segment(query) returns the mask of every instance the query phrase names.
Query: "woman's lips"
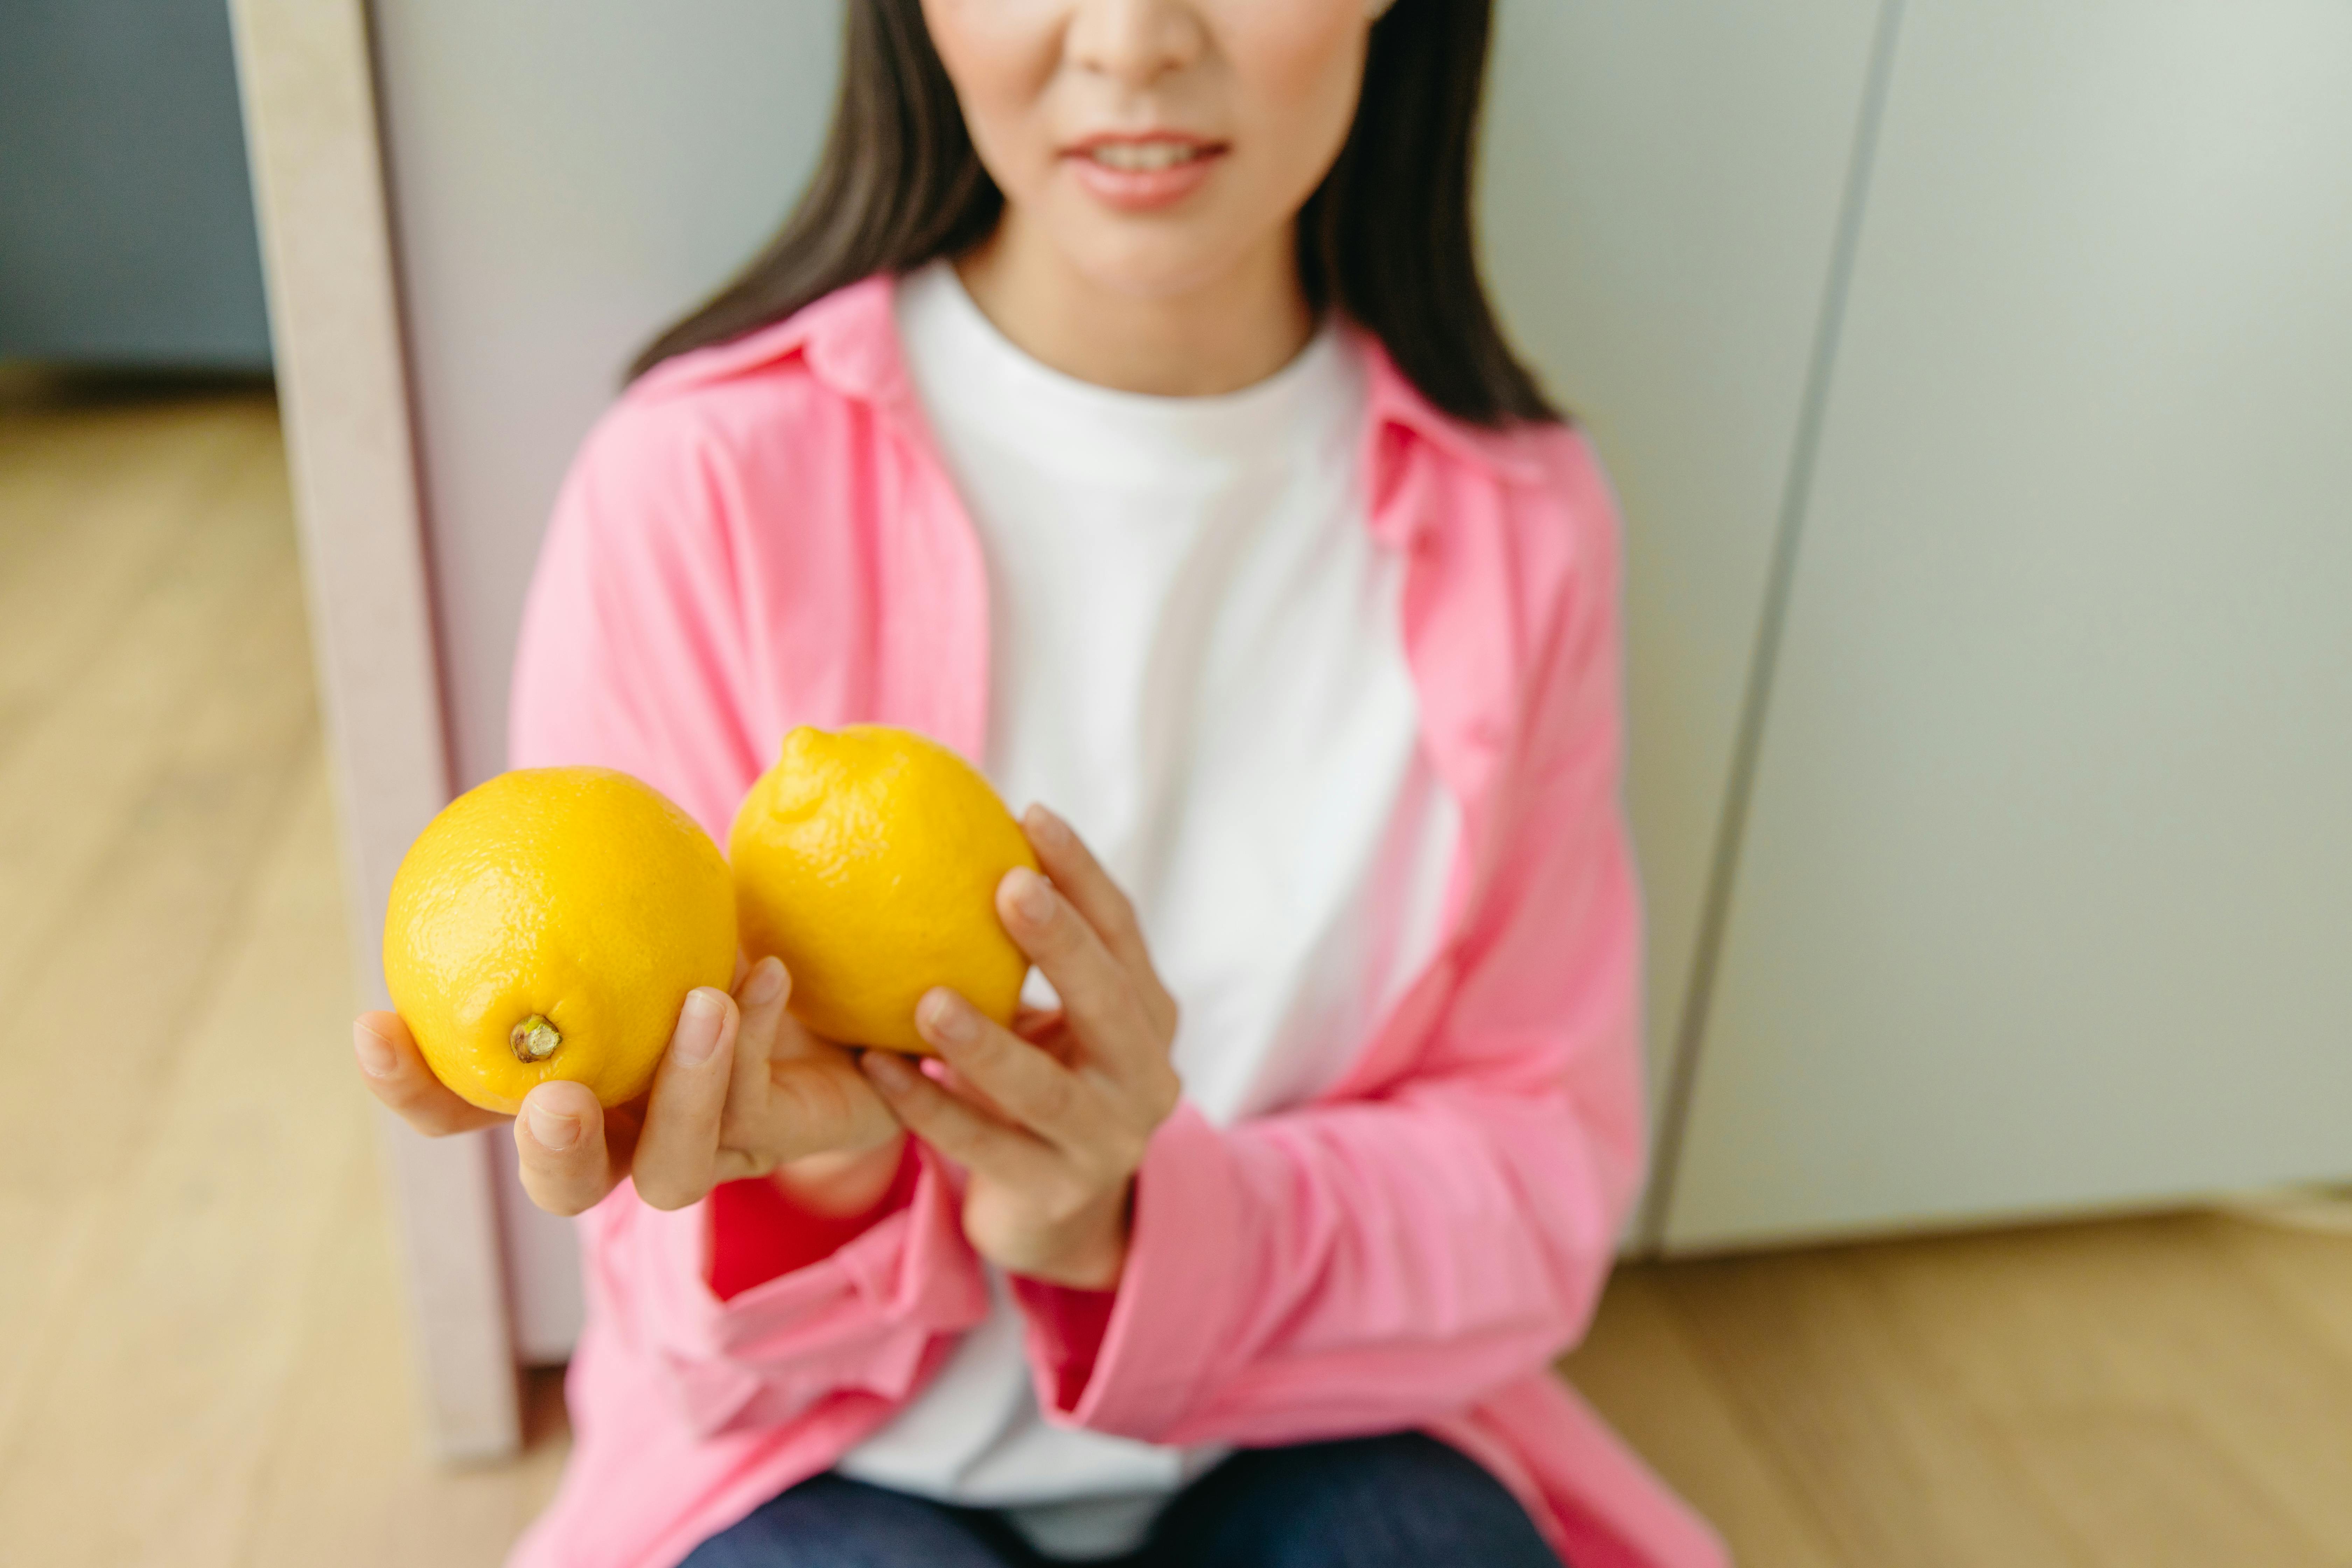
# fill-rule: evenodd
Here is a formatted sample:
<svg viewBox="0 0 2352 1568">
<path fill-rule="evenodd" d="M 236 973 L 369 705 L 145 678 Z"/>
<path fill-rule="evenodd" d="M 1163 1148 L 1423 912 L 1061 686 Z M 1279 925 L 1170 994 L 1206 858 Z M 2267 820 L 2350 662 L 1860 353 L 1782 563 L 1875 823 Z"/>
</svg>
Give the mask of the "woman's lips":
<svg viewBox="0 0 2352 1568">
<path fill-rule="evenodd" d="M 1184 199 L 1205 182 L 1227 150 L 1223 144 L 1179 136 L 1094 137 L 1063 153 L 1081 186 L 1104 203 L 1126 211 L 1145 211 L 1164 207 Z"/>
</svg>

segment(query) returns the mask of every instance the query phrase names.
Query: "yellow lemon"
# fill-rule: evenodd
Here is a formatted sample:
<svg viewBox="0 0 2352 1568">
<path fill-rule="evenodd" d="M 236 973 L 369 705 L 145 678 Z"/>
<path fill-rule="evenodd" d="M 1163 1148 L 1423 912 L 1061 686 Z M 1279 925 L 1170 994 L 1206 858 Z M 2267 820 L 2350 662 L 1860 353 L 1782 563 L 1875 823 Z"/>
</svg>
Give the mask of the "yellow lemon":
<svg viewBox="0 0 2352 1568">
<path fill-rule="evenodd" d="M 627 773 L 587 766 L 510 771 L 471 790 L 442 810 L 410 848 L 394 879 L 383 959 L 392 999 L 436 1077 L 472 1104 L 512 1115 L 530 1089 L 551 1079 L 582 1081 L 608 1107 L 625 1103 L 646 1091 L 688 992 L 699 985 L 729 986 L 738 947 L 730 871 L 709 837 L 675 804 Z"/>
<path fill-rule="evenodd" d="M 858 724 L 833 733 L 803 726 L 784 737 L 780 761 L 755 784 L 735 817 L 728 846 L 736 878 L 739 923 L 747 954 L 780 956 L 793 978 L 790 1008 L 814 1034 L 842 1043 L 928 1055 L 912 1018 L 919 998 L 932 986 L 950 987 L 1002 1024 L 1011 1021 L 1028 964 L 994 914 L 994 892 L 1003 876 L 1015 866 L 1037 866 L 1025 837 L 986 780 L 950 750 L 908 730 Z"/>
</svg>

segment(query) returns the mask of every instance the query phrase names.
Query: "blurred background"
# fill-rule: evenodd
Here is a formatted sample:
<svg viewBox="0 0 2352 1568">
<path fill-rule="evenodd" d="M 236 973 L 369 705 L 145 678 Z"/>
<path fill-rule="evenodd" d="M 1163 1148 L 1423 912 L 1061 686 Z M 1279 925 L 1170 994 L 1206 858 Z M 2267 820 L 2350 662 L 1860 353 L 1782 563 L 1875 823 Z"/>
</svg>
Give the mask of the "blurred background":
<svg viewBox="0 0 2352 1568">
<path fill-rule="evenodd" d="M 1655 1177 L 1591 1341 L 1563 1369 L 1756 1564 L 2346 1564 L 2352 1555 L 2352 10 L 2337 0 L 1500 0 L 1481 191 L 1487 266 L 1513 333 L 1598 442 L 1628 515 L 1633 811 L 1649 896 Z M 487 1142 L 427 1144 L 376 1125 L 344 1054 L 350 1012 L 373 1000 L 383 894 L 407 839 L 452 793 L 498 771 L 519 597 L 563 464 L 639 342 L 726 275 L 776 224 L 812 163 L 833 89 L 839 0 L 14 0 L 0 17 L 0 1531 L 11 1564 L 493 1563 L 548 1492 L 565 1446 L 558 1377 L 579 1313 L 569 1232 L 523 1205 Z"/>
</svg>

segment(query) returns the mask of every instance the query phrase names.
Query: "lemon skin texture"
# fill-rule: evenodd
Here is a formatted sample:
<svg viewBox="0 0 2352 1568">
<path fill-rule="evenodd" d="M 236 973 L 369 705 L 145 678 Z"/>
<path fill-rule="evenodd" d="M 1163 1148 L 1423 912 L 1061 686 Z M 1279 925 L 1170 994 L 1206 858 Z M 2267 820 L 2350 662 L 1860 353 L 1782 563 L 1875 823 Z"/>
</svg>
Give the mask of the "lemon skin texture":
<svg viewBox="0 0 2352 1568">
<path fill-rule="evenodd" d="M 734 818 L 728 849 L 736 878 L 739 925 L 748 956 L 778 955 L 793 977 L 790 1009 L 813 1033 L 837 1043 L 931 1055 L 913 1024 L 918 1000 L 933 986 L 950 987 L 998 1023 L 1011 1023 L 1029 962 L 1005 933 L 994 910 L 996 886 L 1013 867 L 1038 865 L 1024 834 L 985 779 L 952 751 L 910 730 L 857 724 L 833 732 L 800 727 L 784 737 L 779 762 L 755 784 Z"/>
<path fill-rule="evenodd" d="M 583 1082 L 609 1108 L 646 1092 L 688 993 L 697 986 L 730 986 L 737 951 L 733 894 L 728 867 L 707 834 L 676 805 L 631 775 L 605 768 L 565 767 L 511 771 L 478 786 L 446 806 L 412 846 L 395 878 L 387 913 L 383 964 L 394 1003 L 437 1079 L 477 1107 L 512 1115 L 531 1088 L 555 1079 Z"/>
</svg>

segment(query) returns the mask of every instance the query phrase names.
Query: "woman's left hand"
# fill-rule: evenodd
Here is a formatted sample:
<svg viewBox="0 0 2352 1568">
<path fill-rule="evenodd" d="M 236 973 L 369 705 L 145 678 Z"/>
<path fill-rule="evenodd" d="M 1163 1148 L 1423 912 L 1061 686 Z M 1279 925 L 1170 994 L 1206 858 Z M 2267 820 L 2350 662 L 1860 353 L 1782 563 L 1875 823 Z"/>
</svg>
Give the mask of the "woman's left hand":
<svg viewBox="0 0 2352 1568">
<path fill-rule="evenodd" d="M 1024 868 L 1006 874 L 997 891 L 997 908 L 1006 930 L 1052 984 L 1064 1004 L 1060 1012 L 1028 1016 L 1013 1030 L 998 1026 L 950 990 L 930 991 L 918 1008 L 917 1026 L 951 1071 L 950 1083 L 936 1082 L 903 1057 L 868 1050 L 861 1064 L 903 1124 L 968 1171 L 962 1227 L 977 1251 L 1009 1272 L 1075 1289 L 1107 1289 L 1116 1286 L 1126 1257 L 1132 1183 L 1151 1134 L 1177 1105 L 1181 1086 L 1170 1059 L 1178 1008 L 1153 969 L 1130 903 L 1066 824 L 1038 805 L 1024 816 L 1023 828 L 1051 880 Z"/>
</svg>

